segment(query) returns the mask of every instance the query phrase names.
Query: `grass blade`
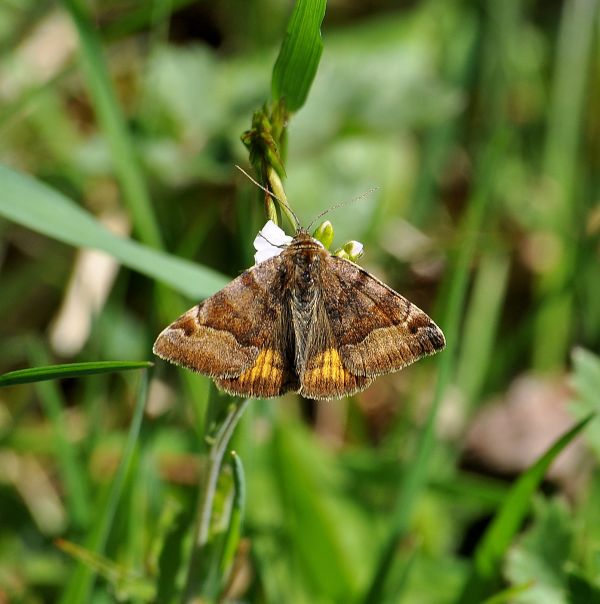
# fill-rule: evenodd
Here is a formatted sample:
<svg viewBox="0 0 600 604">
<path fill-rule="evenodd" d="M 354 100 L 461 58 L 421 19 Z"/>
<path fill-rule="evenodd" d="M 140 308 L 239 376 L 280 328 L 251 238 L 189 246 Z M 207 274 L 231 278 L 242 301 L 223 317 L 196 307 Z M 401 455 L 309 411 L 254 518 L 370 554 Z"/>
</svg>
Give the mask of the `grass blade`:
<svg viewBox="0 0 600 604">
<path fill-rule="evenodd" d="M 77 372 L 69 372 L 65 369 L 68 365 L 60 365 L 52 367 L 37 367 L 21 371 L 12 372 L 12 374 L 21 374 L 20 378 L 16 375 L 17 383 L 34 380 L 38 382 L 37 389 L 42 407 L 52 425 L 53 433 L 52 441 L 57 463 L 57 470 L 61 478 L 66 500 L 72 520 L 72 528 L 83 529 L 88 527 L 91 513 L 90 485 L 89 474 L 86 470 L 85 463 L 78 444 L 70 438 L 65 413 L 66 405 L 63 395 L 56 383 L 50 383 L 43 381 L 60 377 L 66 377 L 65 372 L 72 376 L 81 374 Z M 47 354 L 40 342 L 36 341 L 31 343 L 29 353 L 32 363 L 37 365 L 48 361 Z M 3 383 L 3 379 L 11 374 L 0 375 L 0 387 Z M 57 368 L 63 369 L 64 373 L 60 371 L 52 371 Z M 82 365 L 95 365 L 95 363 L 87 363 Z"/>
<path fill-rule="evenodd" d="M 493 350 L 508 284 L 510 259 L 506 251 L 484 251 L 475 278 L 464 325 L 462 347 L 456 373 L 456 382 L 465 397 L 465 407 L 470 410 L 478 399 L 494 358 Z"/>
<path fill-rule="evenodd" d="M 101 361 L 99 362 L 90 362 L 54 365 L 29 368 L 10 372 L 0 375 L 0 387 L 51 380 L 60 379 L 112 372 L 148 368 L 154 364 L 149 361 Z"/>
<path fill-rule="evenodd" d="M 119 237 L 111 233 L 88 213 L 62 194 L 27 176 L 0 165 L 0 215 L 21 225 L 68 244 L 80 247 L 88 247 L 102 250 L 119 260 L 122 264 L 153 278 L 194 299 L 208 297 L 226 284 L 229 279 L 210 269 L 148 247 L 129 239 Z"/>
<path fill-rule="evenodd" d="M 124 198 L 131 212 L 136 232 L 143 242 L 153 247 L 162 248 L 162 242 L 145 181 L 120 108 L 115 96 L 102 50 L 101 42 L 82 3 L 77 0 L 63 0 L 63 4 L 70 14 L 78 32 L 80 43 L 80 56 L 90 90 L 90 97 L 109 144 L 113 160 L 113 164 L 123 190 Z"/>
<path fill-rule="evenodd" d="M 591 64 L 597 59 L 597 46 L 594 42 L 594 32 L 597 28 L 599 4 L 596 0 L 564 3 L 556 52 L 555 71 L 550 101 L 550 110 L 547 129 L 548 133 L 544 153 L 544 177 L 554 184 L 554 194 L 545 202 L 542 225 L 552 233 L 561 252 L 551 269 L 540 275 L 537 285 L 539 305 L 534 334 L 533 365 L 539 371 L 553 370 L 563 365 L 569 348 L 571 326 L 576 313 L 573 309 L 574 301 L 572 282 L 579 277 L 578 250 L 581 241 L 577 235 L 581 216 L 585 206 L 579 172 L 582 162 L 581 146 L 584 135 L 586 97 L 593 81 Z"/>
<path fill-rule="evenodd" d="M 245 475 L 241 459 L 235 451 L 231 451 L 229 461 L 232 469 L 234 484 L 234 493 L 232 506 L 226 538 L 221 559 L 221 576 L 226 578 L 231 568 L 240 541 L 245 507 L 246 503 L 246 492 Z"/>
<path fill-rule="evenodd" d="M 151 579 L 130 570 L 105 557 L 89 551 L 74 543 L 60 538 L 56 544 L 61 550 L 90 569 L 110 583 L 119 601 L 146 602 L 156 601 L 156 589 Z"/>
<path fill-rule="evenodd" d="M 474 567 L 462 593 L 457 602 L 461 604 L 469 604 L 481 601 L 492 594 L 499 572 L 501 560 L 529 510 L 532 496 L 542 480 L 549 466 L 563 449 L 578 435 L 595 415 L 588 415 L 563 435 L 515 482 L 480 542 L 474 556 Z"/>
<path fill-rule="evenodd" d="M 123 454 L 118 468 L 106 497 L 101 503 L 97 521 L 86 542 L 85 547 L 91 554 L 103 555 L 106 544 L 128 473 L 133 461 L 142 421 L 148 390 L 148 372 L 144 372 L 142 377 L 135 408 Z M 61 604 L 82 604 L 90 601 L 90 593 L 92 589 L 95 575 L 93 569 L 80 564 L 71 578 L 60 600 Z"/>
<path fill-rule="evenodd" d="M 322 486 L 325 475 L 333 467 L 324 455 L 320 466 L 314 462 L 323 452 L 315 445 L 305 431 L 290 422 L 280 422 L 276 426 L 272 445 L 273 474 L 282 506 L 285 511 L 285 522 L 286 542 L 293 543 L 294 581 L 309 588 L 308 594 L 313 597 L 317 594 L 322 602 L 345 602 L 354 601 L 359 581 L 358 561 L 352 550 L 347 549 L 344 534 L 352 530 L 351 519 L 346 510 L 335 498 L 323 496 Z"/>
<path fill-rule="evenodd" d="M 291 17 L 288 26 L 280 51 L 273 69 L 272 80 L 272 95 L 275 100 L 284 99 L 287 110 L 294 112 L 301 108 L 305 101 L 316 73 L 323 48 L 320 31 L 321 24 L 325 14 L 326 0 L 298 0 Z"/>
</svg>

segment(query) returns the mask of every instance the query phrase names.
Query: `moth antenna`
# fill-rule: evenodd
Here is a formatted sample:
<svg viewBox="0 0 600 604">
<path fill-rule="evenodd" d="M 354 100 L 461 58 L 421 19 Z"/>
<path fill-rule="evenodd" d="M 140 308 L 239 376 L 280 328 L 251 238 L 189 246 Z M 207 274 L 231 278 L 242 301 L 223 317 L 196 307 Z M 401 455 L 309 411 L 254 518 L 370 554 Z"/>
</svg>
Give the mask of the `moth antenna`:
<svg viewBox="0 0 600 604">
<path fill-rule="evenodd" d="M 272 246 L 278 248 L 284 248 L 288 246 L 285 244 L 275 244 L 273 243 L 267 238 L 265 236 L 260 230 L 258 234 L 258 235 L 264 239 L 268 243 Z"/>
<path fill-rule="evenodd" d="M 348 201 L 341 202 L 334 205 L 328 208 L 319 214 L 311 221 L 306 230 L 309 231 L 314 223 L 319 219 L 331 211 L 335 210 L 355 202 L 359 201 L 379 189 L 379 186 L 374 186 L 360 195 Z"/>
<path fill-rule="evenodd" d="M 236 168 L 244 174 L 249 180 L 266 193 L 287 209 L 291 214 L 296 222 L 296 229 L 300 228 L 300 222 L 296 214 L 290 206 L 271 191 L 262 185 L 258 182 L 242 168 L 236 164 Z"/>
</svg>

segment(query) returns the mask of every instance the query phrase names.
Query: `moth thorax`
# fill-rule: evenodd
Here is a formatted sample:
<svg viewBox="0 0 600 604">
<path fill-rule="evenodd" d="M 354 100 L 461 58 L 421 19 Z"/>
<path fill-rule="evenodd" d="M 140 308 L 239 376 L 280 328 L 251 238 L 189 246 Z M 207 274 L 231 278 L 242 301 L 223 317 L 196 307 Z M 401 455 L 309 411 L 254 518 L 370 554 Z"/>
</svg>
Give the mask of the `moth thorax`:
<svg viewBox="0 0 600 604">
<path fill-rule="evenodd" d="M 294 301 L 298 307 L 302 307 L 311 306 L 318 294 L 320 267 L 321 260 L 320 255 L 312 250 L 303 250 L 303 252 L 296 255 L 294 265 L 293 295 Z"/>
</svg>

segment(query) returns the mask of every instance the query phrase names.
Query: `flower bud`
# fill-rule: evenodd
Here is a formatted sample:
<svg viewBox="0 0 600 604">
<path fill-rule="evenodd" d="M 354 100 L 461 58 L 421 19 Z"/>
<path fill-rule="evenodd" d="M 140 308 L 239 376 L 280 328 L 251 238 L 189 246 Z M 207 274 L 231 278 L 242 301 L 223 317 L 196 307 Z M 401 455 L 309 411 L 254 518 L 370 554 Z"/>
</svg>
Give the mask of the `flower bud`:
<svg viewBox="0 0 600 604">
<path fill-rule="evenodd" d="M 345 244 L 342 248 L 335 252 L 335 255 L 342 258 L 355 262 L 357 260 L 362 256 L 364 252 L 364 248 L 363 244 L 355 240 L 351 240 Z"/>
<path fill-rule="evenodd" d="M 313 233 L 313 237 L 322 243 L 325 248 L 328 249 L 333 241 L 334 237 L 334 230 L 331 222 L 327 220 L 322 223 L 317 227 Z"/>
</svg>

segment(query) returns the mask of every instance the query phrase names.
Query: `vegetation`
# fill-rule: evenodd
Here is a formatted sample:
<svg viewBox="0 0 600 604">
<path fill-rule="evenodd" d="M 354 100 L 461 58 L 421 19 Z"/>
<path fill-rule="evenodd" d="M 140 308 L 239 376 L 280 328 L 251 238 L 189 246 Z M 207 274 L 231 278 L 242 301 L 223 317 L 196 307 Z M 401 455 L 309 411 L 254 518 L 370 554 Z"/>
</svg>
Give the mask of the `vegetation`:
<svg viewBox="0 0 600 604">
<path fill-rule="evenodd" d="M 600 603 L 600 427 L 593 414 L 600 408 L 599 80 L 598 0 L 535 3 L 510 0 L 344 3 L 307 0 L 104 2 L 26 0 L 0 4 L 0 318 L 0 602 L 44 603 L 167 602 L 330 603 Z M 168 323 L 253 263 L 252 241 L 268 215 L 290 229 L 278 206 L 234 168 L 237 163 L 286 201 L 305 225 L 330 206 L 376 191 L 326 215 L 335 228 L 334 249 L 352 238 L 366 245 L 361 264 L 429 313 L 446 333 L 447 350 L 397 374 L 380 378 L 366 391 L 346 400 L 317 403 L 290 395 L 278 400 L 236 401 L 217 391 L 209 380 L 152 358 L 152 342 Z M 211 512 L 203 533 L 198 515 Z"/>
</svg>

